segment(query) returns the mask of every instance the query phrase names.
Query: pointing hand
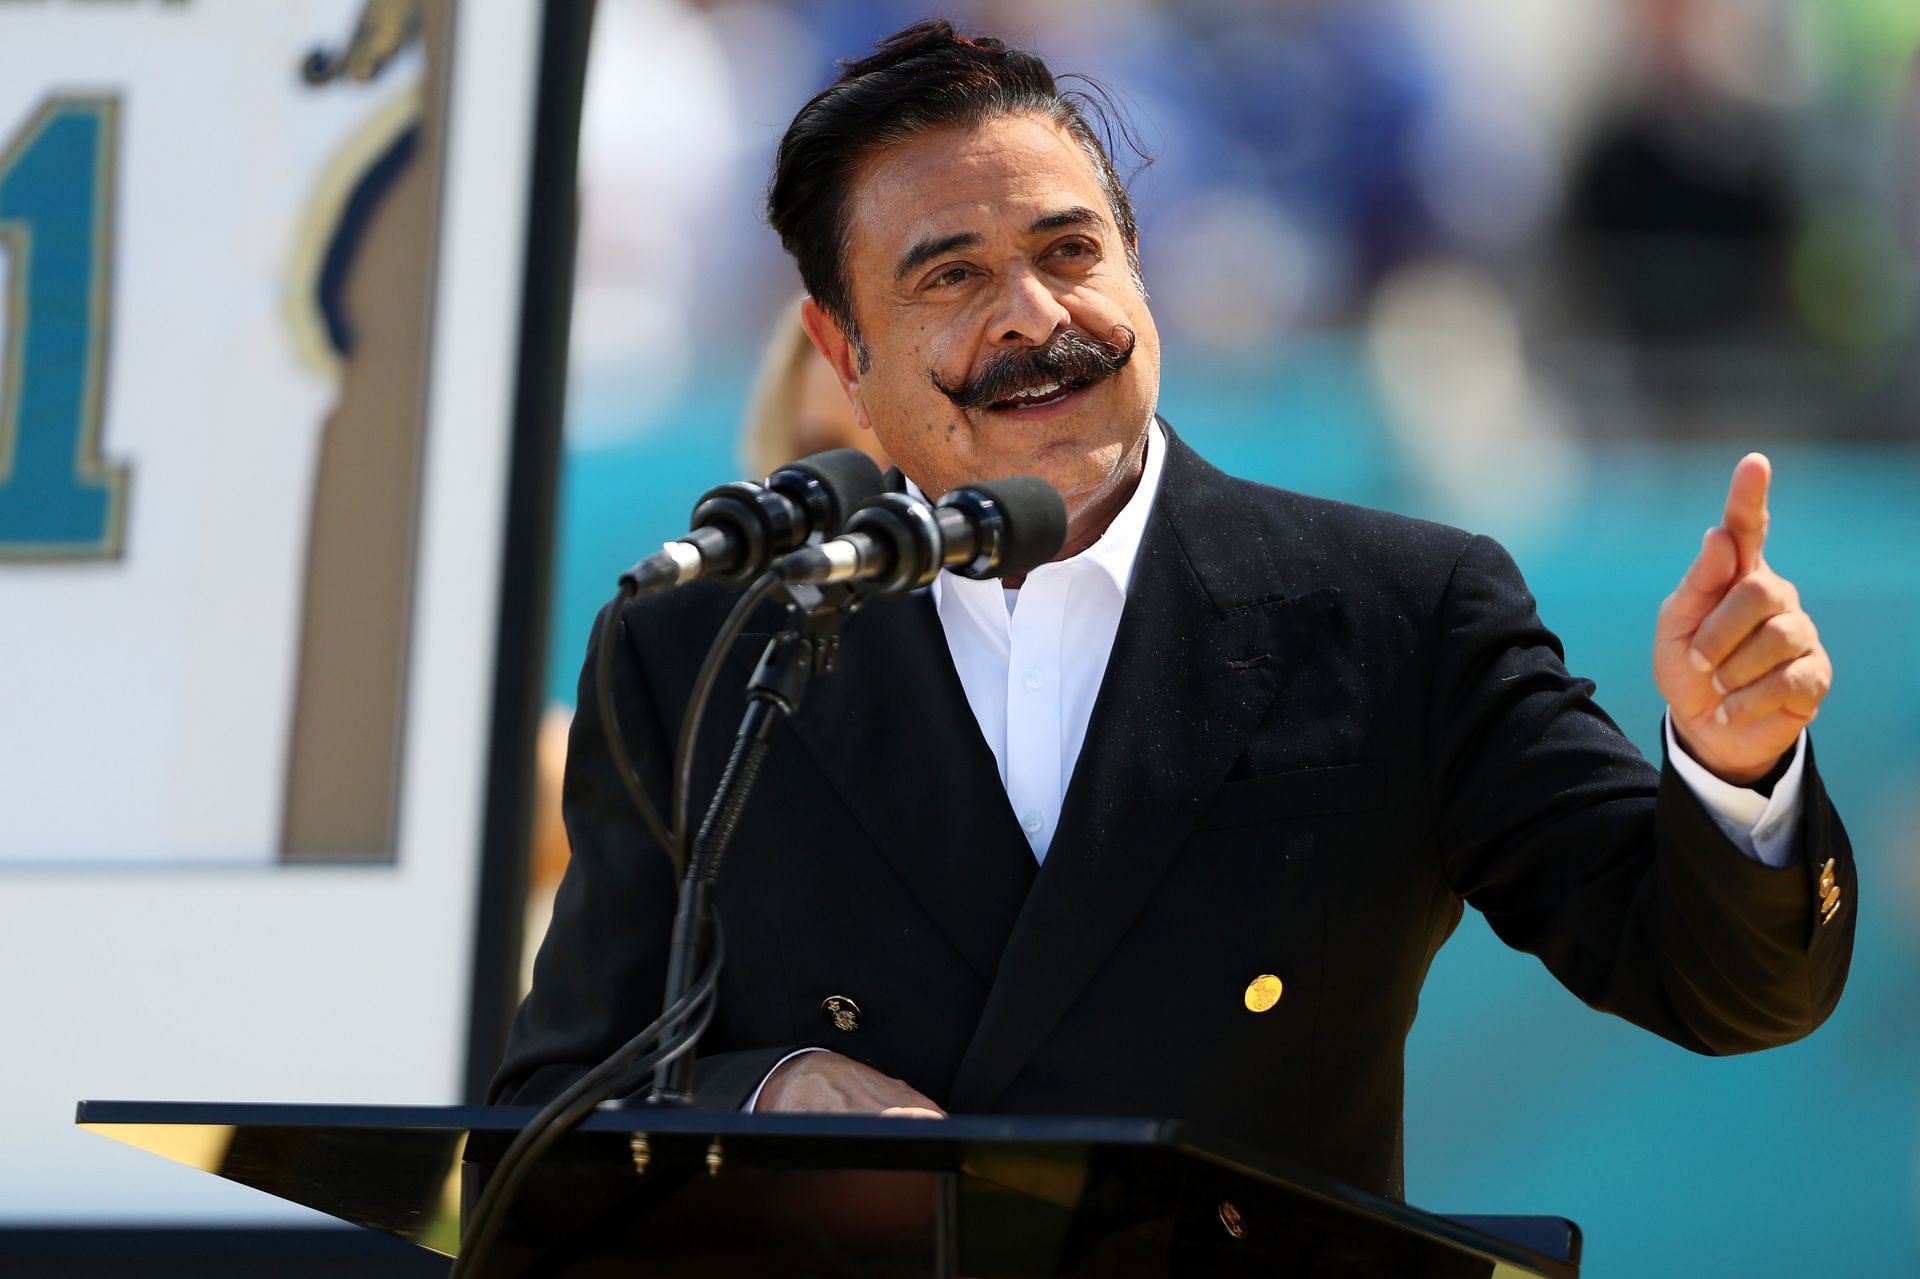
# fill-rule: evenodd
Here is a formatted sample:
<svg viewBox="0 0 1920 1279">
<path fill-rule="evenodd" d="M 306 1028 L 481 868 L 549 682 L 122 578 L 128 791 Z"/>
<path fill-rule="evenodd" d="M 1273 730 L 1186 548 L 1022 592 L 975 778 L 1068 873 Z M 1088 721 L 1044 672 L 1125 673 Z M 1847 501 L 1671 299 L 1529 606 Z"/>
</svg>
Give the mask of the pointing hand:
<svg viewBox="0 0 1920 1279">
<path fill-rule="evenodd" d="M 1668 704 L 1678 742 L 1698 762 L 1725 781 L 1743 785 L 1763 777 L 1794 744 L 1801 730 L 1814 718 L 1832 680 L 1831 662 L 1793 585 L 1767 567 L 1763 553 L 1769 519 L 1767 505 L 1772 466 L 1764 455 L 1752 452 L 1734 470 L 1721 525 L 1707 531 L 1696 559 L 1659 611 L 1654 649 L 1654 679 Z"/>
</svg>

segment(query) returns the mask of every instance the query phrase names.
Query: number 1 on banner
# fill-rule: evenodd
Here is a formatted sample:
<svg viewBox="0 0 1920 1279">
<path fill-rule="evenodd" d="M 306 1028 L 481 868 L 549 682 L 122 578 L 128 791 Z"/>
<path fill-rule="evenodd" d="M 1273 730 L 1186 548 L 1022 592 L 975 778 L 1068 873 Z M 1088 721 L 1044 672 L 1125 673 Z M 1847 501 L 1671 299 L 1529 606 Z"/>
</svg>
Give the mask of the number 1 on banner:
<svg viewBox="0 0 1920 1279">
<path fill-rule="evenodd" d="M 0 153 L 0 246 L 7 262 L 3 354 L 0 358 L 0 560 L 115 557 L 120 554 L 127 468 L 103 463 L 99 439 L 110 292 L 116 102 L 109 98 L 55 98 L 42 105 Z"/>
</svg>

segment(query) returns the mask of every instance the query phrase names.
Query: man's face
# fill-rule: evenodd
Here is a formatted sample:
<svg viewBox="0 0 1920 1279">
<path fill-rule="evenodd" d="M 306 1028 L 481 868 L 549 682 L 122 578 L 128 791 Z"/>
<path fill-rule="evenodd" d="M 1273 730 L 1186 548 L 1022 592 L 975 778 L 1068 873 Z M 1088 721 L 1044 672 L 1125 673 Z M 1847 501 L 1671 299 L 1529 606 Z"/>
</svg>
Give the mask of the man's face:
<svg viewBox="0 0 1920 1279">
<path fill-rule="evenodd" d="M 1128 265 L 1127 249 L 1091 162 L 1068 133 L 1040 116 L 999 117 L 980 128 L 928 130 L 867 157 L 849 188 L 847 270 L 854 314 L 871 363 L 864 371 L 836 326 L 809 303 L 808 324 L 868 424 L 897 464 L 932 497 L 965 482 L 1022 474 L 1039 475 L 1060 490 L 1076 519 L 1124 491 L 1136 475 L 1137 449 L 1157 401 L 1160 356 L 1157 331 Z"/>
</svg>

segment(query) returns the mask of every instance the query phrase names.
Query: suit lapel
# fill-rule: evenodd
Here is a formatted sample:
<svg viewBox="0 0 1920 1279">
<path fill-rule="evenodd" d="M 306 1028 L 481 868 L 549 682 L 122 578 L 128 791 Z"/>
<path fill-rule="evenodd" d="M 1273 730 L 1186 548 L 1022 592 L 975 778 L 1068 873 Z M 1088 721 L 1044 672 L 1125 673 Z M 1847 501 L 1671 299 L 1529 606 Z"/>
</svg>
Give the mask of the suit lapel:
<svg viewBox="0 0 1920 1279">
<path fill-rule="evenodd" d="M 842 672 L 811 681 L 801 713 L 789 722 L 794 733 L 835 788 L 850 819 L 973 968 L 990 981 L 1038 868 L 1007 802 L 991 750 L 981 736 L 952 663 L 932 600 L 925 593 L 902 600 L 872 602 L 845 623 Z M 742 639 L 735 654 L 750 667 L 765 644 L 765 635 Z"/>
<path fill-rule="evenodd" d="M 1261 565 L 1259 539 L 1236 538 L 1234 505 L 1226 480 L 1169 434 L 1170 448 L 1160 494 L 1141 546 L 1120 627 L 1055 838 L 1001 956 L 997 978 L 947 1103 L 954 1112 L 989 1109 L 1079 994 L 1147 903 L 1275 696 L 1276 672 L 1287 669 L 1288 613 L 1313 614 L 1338 603 L 1336 593 L 1322 590 L 1300 598 L 1273 594 L 1278 577 Z"/>
</svg>

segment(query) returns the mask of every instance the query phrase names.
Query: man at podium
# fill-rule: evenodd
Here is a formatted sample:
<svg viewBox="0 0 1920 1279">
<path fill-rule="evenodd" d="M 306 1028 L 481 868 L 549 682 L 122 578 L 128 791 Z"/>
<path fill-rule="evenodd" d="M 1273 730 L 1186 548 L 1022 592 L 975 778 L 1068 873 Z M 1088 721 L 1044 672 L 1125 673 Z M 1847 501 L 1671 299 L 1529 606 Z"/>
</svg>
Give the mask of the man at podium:
<svg viewBox="0 0 1920 1279">
<path fill-rule="evenodd" d="M 1471 903 L 1509 945 L 1536 955 L 1579 998 L 1703 1054 L 1739 1053 L 1795 1040 L 1822 1023 L 1839 999 L 1853 941 L 1854 861 L 1806 737 L 1832 673 L 1812 622 L 1764 557 L 1770 466 L 1756 454 L 1737 464 L 1723 511 L 1653 623 L 1653 672 L 1668 705 L 1662 765 L 1646 762 L 1569 671 L 1510 557 L 1484 536 L 1234 480 L 1204 462 L 1157 413 L 1161 355 L 1130 200 L 1081 99 L 1064 96 L 1039 58 L 929 21 L 894 35 L 801 110 L 779 146 L 768 211 L 808 288 L 807 330 L 911 487 L 932 498 L 965 481 L 1038 474 L 1067 499 L 1069 538 L 1057 561 L 1004 583 L 941 575 L 928 591 L 866 608 L 847 625 L 843 673 L 814 683 L 804 712 L 779 732 L 718 887 L 728 963 L 696 1078 L 701 1105 L 769 1110 L 1167 1116 L 1300 1162 L 1377 1193 L 1401 1193 L 1403 1047 L 1429 963 Z M 608 757 L 590 653 L 572 737 L 564 804 L 574 855 L 492 1098 L 545 1102 L 658 1013 L 676 885 Z M 671 746 L 702 656 L 733 596 L 702 584 L 624 605 L 611 658 L 613 703 L 655 802 L 668 793 Z M 710 714 L 730 724 L 760 635 L 745 636 Z M 709 791 L 726 744 L 709 732 L 696 795 Z"/>
</svg>

